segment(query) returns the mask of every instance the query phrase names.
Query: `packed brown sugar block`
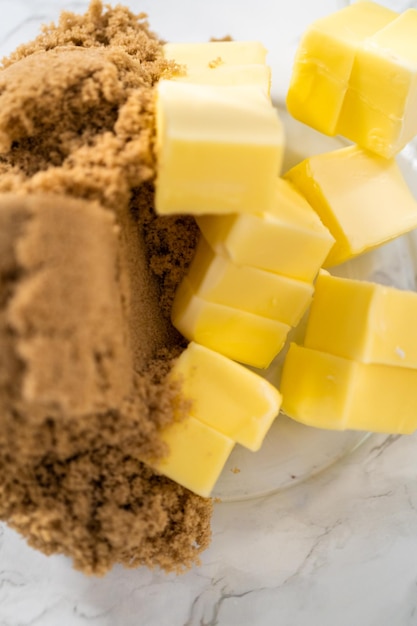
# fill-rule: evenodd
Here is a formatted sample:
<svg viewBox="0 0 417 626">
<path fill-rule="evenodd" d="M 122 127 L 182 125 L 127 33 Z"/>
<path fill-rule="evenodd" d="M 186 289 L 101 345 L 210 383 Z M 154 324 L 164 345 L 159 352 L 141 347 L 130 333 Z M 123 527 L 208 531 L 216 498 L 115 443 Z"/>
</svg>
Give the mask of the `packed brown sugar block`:
<svg viewBox="0 0 417 626">
<path fill-rule="evenodd" d="M 170 325 L 169 315 L 173 294 L 194 251 L 198 230 L 191 217 L 158 218 L 153 211 L 153 183 L 155 175 L 153 89 L 160 75 L 169 71 L 170 64 L 163 59 L 161 43 L 144 21 L 122 6 L 104 9 L 100 1 L 93 0 L 84 16 L 65 12 L 57 25 L 49 25 L 37 39 L 22 46 L 5 61 L 0 71 L 0 368 L 0 518 L 24 535 L 29 544 L 48 554 L 59 553 L 69 556 L 77 568 L 89 574 L 103 574 L 117 563 L 130 567 L 145 565 L 178 572 L 193 565 L 210 540 L 211 501 L 196 496 L 138 461 L 138 457 L 163 456 L 166 452 L 159 430 L 173 419 L 173 404 L 186 414 L 178 395 L 178 387 L 166 381 L 174 357 L 184 348 L 184 340 Z"/>
<path fill-rule="evenodd" d="M 21 222 L 21 232 L 14 242 L 15 259 L 21 277 L 15 286 L 5 311 L 5 323 L 14 340 L 16 356 L 21 362 L 23 371 L 20 383 L 19 402 L 24 409 L 66 415 L 76 416 L 103 410 L 116 410 L 130 392 L 132 375 L 132 359 L 126 321 L 124 317 L 117 279 L 117 229 L 114 216 L 97 205 L 61 196 L 35 195 L 20 198 L 12 194 L 0 195 L 1 229 L 5 239 L 15 221 Z M 7 370 L 7 364 L 2 359 L 1 366 Z"/>
</svg>

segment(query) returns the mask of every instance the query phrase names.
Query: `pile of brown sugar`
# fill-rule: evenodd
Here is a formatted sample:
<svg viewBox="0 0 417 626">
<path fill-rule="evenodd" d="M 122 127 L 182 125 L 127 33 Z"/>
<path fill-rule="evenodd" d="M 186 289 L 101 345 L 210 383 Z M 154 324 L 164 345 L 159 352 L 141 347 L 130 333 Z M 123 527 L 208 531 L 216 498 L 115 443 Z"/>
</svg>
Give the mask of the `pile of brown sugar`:
<svg viewBox="0 0 417 626">
<path fill-rule="evenodd" d="M 169 316 L 173 293 L 192 256 L 198 234 L 194 220 L 184 217 L 158 218 L 153 211 L 154 156 L 154 84 L 173 67 L 162 58 L 161 43 L 149 29 L 144 15 L 136 16 L 125 7 L 104 8 L 99 0 L 93 0 L 85 15 L 63 13 L 58 24 L 45 27 L 41 35 L 4 60 L 0 73 L 0 518 L 25 536 L 29 544 L 48 554 L 59 553 L 71 556 L 75 567 L 87 573 L 103 574 L 118 562 L 132 568 L 143 564 L 178 571 L 193 565 L 210 541 L 211 504 L 151 470 L 138 459 L 167 453 L 159 438 L 159 429 L 177 417 L 173 406 L 182 407 L 178 389 L 166 382 L 172 360 L 184 347 L 183 340 L 170 325 Z"/>
</svg>

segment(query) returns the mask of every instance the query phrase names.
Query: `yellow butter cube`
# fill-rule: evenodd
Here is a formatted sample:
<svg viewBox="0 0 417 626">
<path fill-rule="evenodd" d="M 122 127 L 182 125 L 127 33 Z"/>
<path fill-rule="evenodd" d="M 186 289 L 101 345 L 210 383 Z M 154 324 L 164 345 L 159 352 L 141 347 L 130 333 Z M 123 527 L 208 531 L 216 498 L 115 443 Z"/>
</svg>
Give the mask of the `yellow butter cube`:
<svg viewBox="0 0 417 626">
<path fill-rule="evenodd" d="M 186 73 L 173 76 L 171 80 L 182 82 L 228 86 L 245 85 L 251 85 L 257 87 L 269 96 L 271 83 L 271 73 L 270 68 L 265 65 L 223 65 L 222 64 L 202 69 L 188 68 Z"/>
<path fill-rule="evenodd" d="M 166 43 L 163 47 L 163 52 L 166 59 L 174 60 L 176 63 L 199 69 L 203 69 L 220 65 L 232 65 L 265 64 L 267 51 L 263 44 L 257 41 L 213 41 L 209 42 L 202 42 Z"/>
<path fill-rule="evenodd" d="M 271 72 L 269 67 L 265 65 L 266 50 L 260 42 L 252 41 L 225 41 L 221 42 L 185 43 L 166 43 L 163 48 L 165 57 L 174 61 L 181 65 L 181 71 L 170 79 L 174 80 L 206 84 L 231 85 L 251 84 L 260 87 L 266 94 L 270 93 Z"/>
<path fill-rule="evenodd" d="M 258 86 L 248 85 L 225 86 L 196 84 L 162 80 L 157 85 L 157 153 L 158 159 L 155 201 L 156 211 L 161 214 L 184 213 L 194 214 L 251 213 L 258 211 L 260 206 L 268 209 L 273 201 L 275 179 L 281 168 L 284 145 L 283 126 L 269 98 Z"/>
<path fill-rule="evenodd" d="M 191 416 L 177 422 L 172 423 L 161 431 L 161 439 L 167 444 L 169 451 L 166 457 L 157 461 L 146 459 L 147 463 L 167 477 L 193 492 L 203 497 L 209 497 L 234 446 L 234 441 L 223 434 Z"/>
<path fill-rule="evenodd" d="M 289 182 L 277 177 L 275 184 L 274 202 L 269 212 L 263 211 L 260 205 L 259 215 L 201 216 L 197 217 L 197 222 L 204 236 L 213 248 L 220 254 L 227 255 L 236 264 L 247 265 L 274 272 L 302 281 L 311 282 L 314 278 L 334 243 L 334 239 L 323 225 L 315 212 L 305 199 Z"/>
<path fill-rule="evenodd" d="M 356 2 L 337 12 L 316 21 L 309 27 L 302 39 L 296 54 L 291 81 L 287 96 L 287 109 L 297 119 L 328 135 L 338 134 L 338 122 L 348 87 L 357 50 L 365 39 L 371 36 L 395 18 L 398 14 L 373 2 Z M 358 123 L 357 119 L 353 118 L 351 123 Z"/>
<path fill-rule="evenodd" d="M 366 148 L 388 158 L 393 156 L 403 148 L 417 133 L 417 9 L 409 9 L 399 16 L 374 35 L 366 40 L 357 52 L 350 79 L 349 89 L 342 109 L 337 127 L 337 132 Z"/>
<path fill-rule="evenodd" d="M 417 368 L 417 334 L 414 330 L 417 318 L 417 293 L 398 289 L 370 282 L 330 276 L 327 272 L 321 272 L 316 282 L 314 298 L 309 314 L 304 343 L 306 347 L 319 350 L 362 362 Z"/>
<path fill-rule="evenodd" d="M 198 344 L 191 342 L 176 361 L 170 374 L 173 380 L 178 380 L 181 386 L 181 392 L 190 402 L 190 414 L 194 417 L 238 443 L 254 451 L 259 449 L 272 423 L 279 413 L 281 397 L 277 389 L 262 377 L 243 366 L 216 352 Z"/>
<path fill-rule="evenodd" d="M 290 326 L 281 322 L 256 315 L 231 307 L 206 301 L 195 294 L 190 285 L 188 279 L 184 279 L 177 290 L 172 309 L 172 323 L 185 337 L 237 361 L 259 368 L 267 368 L 284 345 Z"/>
<path fill-rule="evenodd" d="M 337 241 L 324 261 L 324 267 L 331 267 L 378 246 L 417 227 L 417 203 L 407 185 L 395 159 L 388 160 L 361 149 L 357 145 L 318 155 L 306 159 L 286 173 L 285 177 L 292 182 L 308 201 Z"/>
<path fill-rule="evenodd" d="M 395 433 L 408 434 L 417 429 L 417 369 L 399 367 L 377 364 L 367 364 L 347 359 L 327 353 L 291 344 L 284 363 L 280 387 L 283 398 L 282 408 L 287 415 L 295 420 L 314 427 L 337 430 L 351 429 L 387 433 Z"/>
<path fill-rule="evenodd" d="M 281 321 L 292 326 L 297 324 L 310 304 L 313 292 L 313 284 L 293 279 L 271 272 L 259 269 L 251 266 L 235 264 L 226 256 L 215 252 L 202 236 L 187 274 L 188 279 L 193 290 L 198 296 L 208 301 L 236 308 L 265 317 Z"/>
</svg>

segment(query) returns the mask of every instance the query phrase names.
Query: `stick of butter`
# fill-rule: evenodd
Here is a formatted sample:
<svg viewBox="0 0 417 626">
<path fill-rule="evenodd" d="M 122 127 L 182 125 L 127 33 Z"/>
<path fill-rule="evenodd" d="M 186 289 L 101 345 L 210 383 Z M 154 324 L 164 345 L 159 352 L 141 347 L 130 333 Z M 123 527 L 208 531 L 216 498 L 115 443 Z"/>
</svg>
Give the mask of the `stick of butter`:
<svg viewBox="0 0 417 626">
<path fill-rule="evenodd" d="M 156 143 L 157 157 L 157 175 L 155 195 L 155 208 L 159 214 L 187 213 L 194 214 L 255 213 L 261 207 L 266 211 L 273 204 L 275 180 L 281 169 L 284 149 L 284 133 L 282 124 L 269 98 L 257 85 L 237 85 L 231 86 L 199 84 L 162 80 L 157 84 L 157 138 Z"/>
<path fill-rule="evenodd" d="M 279 274 L 246 265 L 238 265 L 232 262 L 227 256 L 215 252 L 201 235 L 195 254 L 188 270 L 187 277 L 194 292 L 200 297 L 207 301 L 232 307 L 258 315 L 280 321 L 293 326 L 297 325 L 311 301 L 314 289 L 313 284 L 283 276 Z"/>
<path fill-rule="evenodd" d="M 351 429 L 385 433 L 394 433 L 409 434 L 417 429 L 417 369 L 361 362 L 343 358 L 329 353 L 291 344 L 283 366 L 280 388 L 283 398 L 282 409 L 292 419 L 314 427 L 337 430 Z"/>
<path fill-rule="evenodd" d="M 187 278 L 179 284 L 174 300 L 171 315 L 173 325 L 184 336 L 189 339 L 218 352 L 234 360 L 259 368 L 267 368 L 282 348 L 291 327 L 279 321 L 257 315 L 231 307 L 207 301 L 195 294 Z"/>
<path fill-rule="evenodd" d="M 301 194 L 289 182 L 277 177 L 275 181 L 274 202 L 269 212 L 259 205 L 259 215 L 197 216 L 197 222 L 204 236 L 216 252 L 228 256 L 235 264 L 252 266 L 273 272 L 305 282 L 312 282 L 334 243 L 334 238 L 320 220 L 316 213 Z"/>
<path fill-rule="evenodd" d="M 380 285 L 375 283 L 332 276 L 326 272 L 320 272 L 316 282 L 313 302 L 310 308 L 304 343 L 305 347 L 329 353 L 357 361 L 411 368 L 417 368 L 417 334 L 414 330 L 417 318 L 417 293 Z"/>
<path fill-rule="evenodd" d="M 329 267 L 339 264 L 382 244 L 417 227 L 417 204 L 395 160 L 377 156 L 356 146 L 348 147 L 313 156 L 301 162 L 286 173 L 285 178 L 291 181 L 305 197 L 336 240 L 323 265 Z"/>
<path fill-rule="evenodd" d="M 240 444 L 253 451 L 259 450 L 266 434 L 279 412 L 282 399 L 277 389 L 262 377 L 243 366 L 216 352 L 198 344 L 191 342 L 176 361 L 170 373 L 171 378 L 178 381 L 181 387 L 181 394 L 190 401 L 190 414 L 194 417 Z"/>
</svg>

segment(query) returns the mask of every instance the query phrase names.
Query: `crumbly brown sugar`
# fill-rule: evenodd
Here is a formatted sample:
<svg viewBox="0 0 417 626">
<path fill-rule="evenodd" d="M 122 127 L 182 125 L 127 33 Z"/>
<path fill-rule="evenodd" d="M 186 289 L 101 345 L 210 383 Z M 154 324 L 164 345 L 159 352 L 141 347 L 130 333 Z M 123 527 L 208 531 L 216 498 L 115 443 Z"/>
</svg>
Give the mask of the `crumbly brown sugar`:
<svg viewBox="0 0 417 626">
<path fill-rule="evenodd" d="M 211 504 L 147 468 L 137 458 L 164 454 L 157 430 L 174 418 L 173 399 L 178 400 L 178 390 L 165 382 L 172 359 L 185 345 L 168 320 L 174 290 L 192 256 L 198 231 L 191 217 L 158 218 L 153 211 L 153 183 L 155 174 L 153 88 L 160 76 L 172 70 L 162 56 L 160 40 L 150 32 L 146 20 L 123 7 L 105 8 L 95 0 L 85 15 L 63 13 L 58 24 L 46 26 L 40 36 L 4 60 L 0 75 L 0 518 L 22 533 L 31 545 L 48 554 L 60 552 L 71 557 L 75 566 L 86 573 L 103 574 L 117 562 L 132 568 L 143 564 L 178 571 L 192 565 L 209 542 Z"/>
</svg>

